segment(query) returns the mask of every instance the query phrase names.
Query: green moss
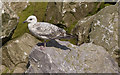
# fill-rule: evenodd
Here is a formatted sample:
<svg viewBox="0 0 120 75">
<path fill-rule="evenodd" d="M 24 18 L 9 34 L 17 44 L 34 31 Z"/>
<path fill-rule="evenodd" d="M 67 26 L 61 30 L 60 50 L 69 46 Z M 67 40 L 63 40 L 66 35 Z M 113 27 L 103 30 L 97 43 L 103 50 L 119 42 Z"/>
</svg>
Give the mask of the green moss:
<svg viewBox="0 0 120 75">
<path fill-rule="evenodd" d="M 96 5 L 94 9 L 96 10 L 94 10 L 87 15 L 87 16 L 91 16 L 95 14 L 102 9 L 107 6 L 112 5 L 114 4 L 102 2 L 101 3 L 99 7 L 98 6 L 100 2 L 95 2 L 95 6 Z"/>
<path fill-rule="evenodd" d="M 68 27 L 64 29 L 68 32 L 66 33 L 70 34 L 71 32 L 73 28 L 74 30 L 74 28 L 77 23 L 77 21 L 74 21 L 76 22 L 72 22 L 74 23 L 72 24 Z M 71 43 L 76 45 L 77 43 L 77 38 L 73 38 L 69 39 L 62 39 L 62 41 L 69 41 Z"/>
<path fill-rule="evenodd" d="M 74 66 L 74 65 L 73 61 L 71 65 Z"/>
<path fill-rule="evenodd" d="M 70 63 L 70 61 L 66 56 L 65 58 L 66 62 Z"/>
<path fill-rule="evenodd" d="M 45 19 L 45 14 L 48 3 L 46 2 L 34 2 L 36 3 L 31 3 L 33 4 L 35 9 L 34 8 L 34 13 L 37 17 L 39 22 L 40 21 L 43 21 L 44 17 Z"/>
<path fill-rule="evenodd" d="M 52 23 L 54 23 L 55 17 L 53 15 L 52 18 L 49 22 Z"/>
<path fill-rule="evenodd" d="M 66 23 L 62 20 L 62 22 L 61 20 L 62 24 Z"/>
<path fill-rule="evenodd" d="M 23 20 L 24 21 L 28 18 L 26 17 L 30 17 L 29 16 L 34 14 L 36 16 L 40 16 L 36 18 L 38 18 L 38 21 L 42 21 L 44 17 L 47 6 L 47 2 L 31 2 L 29 6 L 24 10 L 20 13 L 18 13 L 19 18 L 20 17 L 18 26 L 17 27 L 12 37 L 12 39 L 16 38 L 22 35 L 27 32 L 28 34 L 29 32 L 29 31 L 27 27 L 27 23 L 23 24 Z"/>
<path fill-rule="evenodd" d="M 75 38 L 76 39 L 71 39 L 70 42 L 71 43 L 75 45 L 77 44 L 77 39 Z"/>
<path fill-rule="evenodd" d="M 9 69 L 10 68 L 7 68 L 1 73 L 5 74 L 3 73 L 8 73 Z"/>
<path fill-rule="evenodd" d="M 104 5 L 107 6 L 112 5 L 110 4 L 107 3 L 107 4 Z"/>
<path fill-rule="evenodd" d="M 66 32 L 70 34 L 72 30 L 75 26 L 77 23 L 77 21 L 75 21 L 68 27 L 66 27 L 68 28 L 64 30 L 68 31 Z M 72 23 L 72 20 L 71 21 Z"/>
<path fill-rule="evenodd" d="M 68 47 L 72 47 L 71 44 L 68 44 Z"/>
</svg>

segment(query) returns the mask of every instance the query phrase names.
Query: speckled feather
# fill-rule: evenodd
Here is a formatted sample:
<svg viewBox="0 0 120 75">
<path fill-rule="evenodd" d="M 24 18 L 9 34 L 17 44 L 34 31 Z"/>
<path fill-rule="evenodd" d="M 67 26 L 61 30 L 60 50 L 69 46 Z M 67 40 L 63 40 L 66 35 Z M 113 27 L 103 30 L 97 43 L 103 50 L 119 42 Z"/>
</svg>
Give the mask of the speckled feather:
<svg viewBox="0 0 120 75">
<path fill-rule="evenodd" d="M 36 22 L 38 23 L 34 24 L 32 28 L 28 30 L 30 30 L 31 33 L 32 31 L 32 34 L 39 38 L 46 39 L 56 39 L 61 37 L 65 37 L 66 35 L 66 31 L 65 30 L 54 25 L 49 23 L 43 22 Z"/>
</svg>

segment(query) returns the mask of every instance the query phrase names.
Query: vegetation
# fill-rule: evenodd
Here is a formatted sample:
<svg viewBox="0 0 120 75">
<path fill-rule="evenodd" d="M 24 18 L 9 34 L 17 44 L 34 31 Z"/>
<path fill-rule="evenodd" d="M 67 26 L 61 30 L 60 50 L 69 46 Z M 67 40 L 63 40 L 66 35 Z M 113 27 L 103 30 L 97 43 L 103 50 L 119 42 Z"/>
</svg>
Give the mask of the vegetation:
<svg viewBox="0 0 120 75">
<path fill-rule="evenodd" d="M 91 12 L 86 16 L 91 16 L 95 14 L 99 11 L 105 7 L 111 5 L 113 5 L 117 2 L 103 2 L 99 3 L 101 2 L 96 2 L 96 7 L 93 9 L 96 9 L 92 12 Z"/>
</svg>

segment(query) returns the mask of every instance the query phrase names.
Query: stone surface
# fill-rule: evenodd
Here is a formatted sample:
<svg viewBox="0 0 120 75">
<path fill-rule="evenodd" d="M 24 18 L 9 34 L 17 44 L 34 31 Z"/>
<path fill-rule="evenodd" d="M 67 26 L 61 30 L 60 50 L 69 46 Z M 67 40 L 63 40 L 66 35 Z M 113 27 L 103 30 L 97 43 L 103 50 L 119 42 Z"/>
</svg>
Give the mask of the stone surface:
<svg viewBox="0 0 120 75">
<path fill-rule="evenodd" d="M 44 21 L 45 21 L 55 24 L 59 25 L 60 24 L 65 25 L 67 27 L 66 31 L 67 29 L 68 33 L 71 33 L 71 31 L 74 27 L 77 22 L 81 19 L 95 12 L 94 9 L 98 9 L 100 5 L 100 3 L 96 4 L 98 3 L 90 2 L 92 3 L 84 2 L 52 2 L 48 3 L 48 4 L 46 12 Z"/>
<path fill-rule="evenodd" d="M 24 73 L 25 70 L 22 68 L 18 67 L 17 66 L 13 72 L 14 73 Z"/>
<path fill-rule="evenodd" d="M 27 2 L 10 2 L 9 5 L 13 10 L 14 12 L 18 14 L 19 13 L 20 13 L 27 8 L 28 5 L 30 5 L 29 2 L 25 1 Z"/>
<path fill-rule="evenodd" d="M 94 10 L 96 7 L 97 6 L 96 3 L 92 2 L 91 3 L 85 2 L 76 2 L 78 3 L 73 2 L 69 2 L 67 3 L 63 3 L 62 13 L 63 17 L 64 24 L 68 26 L 70 25 L 74 25 L 76 23 L 81 19 L 87 16 L 89 13 L 94 12 Z"/>
<path fill-rule="evenodd" d="M 117 51 L 119 49 L 118 44 L 118 14 L 117 5 L 113 6 L 110 6 L 105 8 L 97 14 L 96 15 L 92 23 L 92 26 L 90 34 L 90 41 L 98 45 L 102 46 L 107 49 L 110 54 L 114 56 L 115 51 Z"/>
<path fill-rule="evenodd" d="M 24 2 L 3 2 L 2 5 L 2 10 L 1 8 L 2 14 L 2 24 L 1 28 L 0 37 L 2 40 L 3 41 L 2 44 L 5 44 L 9 39 L 10 41 L 10 37 L 11 38 L 13 34 L 15 29 L 16 29 L 18 22 L 19 16 L 18 18 L 18 13 L 19 13 L 25 9 L 28 5 L 30 3 Z"/>
<path fill-rule="evenodd" d="M 119 48 L 118 45 L 118 6 L 117 4 L 115 5 L 108 6 L 102 9 L 101 11 L 94 15 L 89 17 L 87 17 L 79 21 L 76 25 L 75 29 L 72 31 L 77 35 L 78 35 L 79 38 L 77 39 L 79 40 L 78 43 L 79 45 L 85 42 L 92 42 L 97 45 L 104 47 L 110 54 L 111 55 L 115 58 L 119 57 L 118 56 L 118 54 L 116 54 L 116 50 L 117 52 Z"/>
<path fill-rule="evenodd" d="M 89 34 L 91 30 L 91 24 L 94 18 L 94 16 L 91 16 L 87 17 L 83 19 L 79 20 L 72 32 L 74 34 L 78 36 L 78 45 L 80 45 L 87 42 L 90 42 Z"/>
<path fill-rule="evenodd" d="M 120 66 L 120 48 L 119 48 L 118 52 L 117 52 L 119 56 L 118 56 L 117 60 L 118 58 L 119 68 Z M 118 32 L 120 32 L 120 21 L 118 23 Z M 120 15 L 120 11 L 118 11 L 118 20 L 120 20 Z M 118 46 L 120 47 L 120 38 L 118 38 Z M 118 10 L 120 10 L 120 2 L 119 0 L 118 6 Z M 120 33 L 118 33 L 118 37 L 120 37 Z"/>
<path fill-rule="evenodd" d="M 4 65 L 0 65 L 0 75 L 7 70 L 5 66 Z"/>
<path fill-rule="evenodd" d="M 3 9 L 2 7 L 2 24 L 1 28 L 0 37 L 2 40 L 2 44 L 6 43 L 11 37 L 17 25 L 18 21 L 18 17 L 15 13 L 11 8 L 8 3 L 3 2 L 2 5 Z"/>
<path fill-rule="evenodd" d="M 51 42 L 47 42 L 47 48 L 46 46 L 45 50 L 40 50 L 40 48 L 36 45 L 32 50 L 29 56 L 29 63 L 30 65 L 25 73 L 118 73 L 118 66 L 116 62 L 115 61 L 103 47 L 95 45 L 91 43 L 85 43 L 80 46 L 81 47 L 72 44 L 68 42 L 64 41 L 54 40 L 49 41 Z"/>
<path fill-rule="evenodd" d="M 28 62 L 28 56 L 33 46 L 34 47 L 39 41 L 36 39 L 34 39 L 36 38 L 27 33 L 24 34 L 24 35 L 14 40 L 12 40 L 8 42 L 7 43 L 7 44 L 0 49 L 1 51 L 2 49 L 2 64 L 9 68 L 10 70 L 14 70 L 16 68 L 14 67 L 19 67 L 20 70 L 20 67 L 25 70 L 27 62 Z"/>
</svg>

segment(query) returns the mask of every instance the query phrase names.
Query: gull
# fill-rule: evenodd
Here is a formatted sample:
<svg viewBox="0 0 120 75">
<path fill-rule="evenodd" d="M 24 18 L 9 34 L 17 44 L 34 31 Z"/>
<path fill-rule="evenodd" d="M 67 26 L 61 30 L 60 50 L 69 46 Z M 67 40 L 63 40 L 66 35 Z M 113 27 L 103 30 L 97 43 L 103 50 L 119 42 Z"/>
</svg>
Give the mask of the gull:
<svg viewBox="0 0 120 75">
<path fill-rule="evenodd" d="M 56 25 L 50 23 L 44 22 L 37 22 L 37 20 L 36 16 L 32 15 L 28 17 L 27 20 L 26 20 L 22 23 L 26 23 L 27 21 L 28 25 L 28 28 L 31 33 L 31 34 L 40 39 L 44 39 L 44 47 L 46 47 L 46 40 L 47 40 L 50 39 L 48 40 L 54 39 L 58 39 L 70 37 L 71 36 L 67 35 L 65 30 L 61 28 L 56 26 Z"/>
</svg>

